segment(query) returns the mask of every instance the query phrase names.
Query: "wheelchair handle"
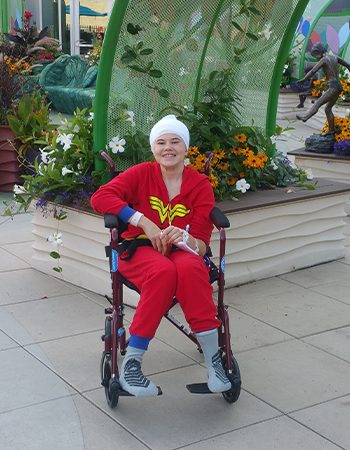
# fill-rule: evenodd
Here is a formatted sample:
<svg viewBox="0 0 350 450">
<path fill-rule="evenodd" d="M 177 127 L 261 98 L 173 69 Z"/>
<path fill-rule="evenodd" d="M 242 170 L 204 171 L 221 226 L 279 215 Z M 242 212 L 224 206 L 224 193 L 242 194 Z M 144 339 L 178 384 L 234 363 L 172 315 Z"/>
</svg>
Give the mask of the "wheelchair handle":
<svg viewBox="0 0 350 450">
<path fill-rule="evenodd" d="M 101 150 L 99 153 L 102 158 L 109 164 L 111 172 L 115 170 L 115 165 L 113 160 L 105 151 Z"/>
</svg>

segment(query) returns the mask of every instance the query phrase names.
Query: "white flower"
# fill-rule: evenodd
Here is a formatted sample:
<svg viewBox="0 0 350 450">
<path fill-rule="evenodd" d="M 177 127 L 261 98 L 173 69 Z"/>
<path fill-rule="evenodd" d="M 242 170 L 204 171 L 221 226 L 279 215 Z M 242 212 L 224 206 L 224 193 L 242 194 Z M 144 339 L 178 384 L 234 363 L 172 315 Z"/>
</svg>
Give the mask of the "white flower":
<svg viewBox="0 0 350 450">
<path fill-rule="evenodd" d="M 185 158 L 184 161 L 184 165 L 187 166 L 191 163 L 190 162 L 189 158 Z"/>
<path fill-rule="evenodd" d="M 55 152 L 54 151 L 48 152 L 45 151 L 45 149 L 40 149 L 41 155 L 41 159 L 44 164 L 48 164 L 52 162 L 54 163 L 56 160 L 56 158 L 52 158 L 51 160 L 50 155 Z"/>
<path fill-rule="evenodd" d="M 54 233 L 54 234 L 49 236 L 47 239 L 47 241 L 51 242 L 54 247 L 57 247 L 59 245 L 63 245 L 63 243 L 62 238 L 61 240 L 62 234 L 60 233 Z"/>
<path fill-rule="evenodd" d="M 132 111 L 128 111 L 125 113 L 129 115 L 129 118 L 125 120 L 131 122 L 131 125 L 134 127 L 136 125 L 134 121 L 134 114 L 136 114 Z"/>
<path fill-rule="evenodd" d="M 274 160 L 271 159 L 271 165 L 273 170 L 277 170 L 278 168 L 278 167 Z"/>
<path fill-rule="evenodd" d="M 114 137 L 109 143 L 109 146 L 111 149 L 113 153 L 124 152 L 124 147 L 123 147 L 126 143 L 125 139 L 119 139 L 119 136 L 116 136 L 118 137 Z"/>
<path fill-rule="evenodd" d="M 69 135 L 63 134 L 59 134 L 57 138 L 57 142 L 61 143 L 63 146 L 63 150 L 67 150 L 71 147 L 72 143 L 71 139 L 73 138 L 73 134 L 67 134 Z"/>
<path fill-rule="evenodd" d="M 250 184 L 246 182 L 246 181 L 244 178 L 239 180 L 236 183 L 236 189 L 244 193 L 250 188 Z"/>
<path fill-rule="evenodd" d="M 313 174 L 311 169 L 309 168 L 307 169 L 304 170 L 304 171 L 306 175 L 308 180 L 312 180 L 313 178 Z"/>
<path fill-rule="evenodd" d="M 187 71 L 186 73 L 186 71 L 182 66 L 179 71 L 179 76 L 182 76 L 188 73 Z"/>
<path fill-rule="evenodd" d="M 263 31 L 258 33 L 260 35 L 262 35 L 263 34 L 268 41 L 273 31 L 270 31 L 270 29 L 271 25 L 268 25 Z"/>
<path fill-rule="evenodd" d="M 15 194 L 25 194 L 29 192 L 22 186 L 15 184 L 13 188 L 14 195 Z"/>
<path fill-rule="evenodd" d="M 88 120 L 91 121 L 94 119 L 94 113 L 90 112 L 89 115 Z"/>
<path fill-rule="evenodd" d="M 154 121 L 154 115 L 152 112 L 149 117 L 148 115 L 146 119 L 147 123 Z"/>
<path fill-rule="evenodd" d="M 71 170 L 66 167 L 63 167 L 61 172 L 62 174 L 62 176 L 64 176 L 69 173 L 73 173 L 75 172 Z"/>
</svg>

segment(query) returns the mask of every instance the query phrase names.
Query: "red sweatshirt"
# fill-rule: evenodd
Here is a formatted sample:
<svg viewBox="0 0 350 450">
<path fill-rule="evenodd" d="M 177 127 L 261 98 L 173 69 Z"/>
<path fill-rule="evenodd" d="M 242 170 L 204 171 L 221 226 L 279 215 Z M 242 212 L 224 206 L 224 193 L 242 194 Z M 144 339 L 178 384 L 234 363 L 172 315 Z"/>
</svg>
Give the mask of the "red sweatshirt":
<svg viewBox="0 0 350 450">
<path fill-rule="evenodd" d="M 189 233 L 194 237 L 203 241 L 208 248 L 213 227 L 209 217 L 215 202 L 212 188 L 207 176 L 199 173 L 192 168 L 184 167 L 183 177 L 180 194 L 173 198 L 170 203 L 168 192 L 162 177 L 159 163 L 146 162 L 130 168 L 99 189 L 92 197 L 91 204 L 95 211 L 102 214 L 118 214 L 123 207 L 130 205 L 135 210 L 140 212 L 162 229 L 167 228 L 170 224 L 185 229 L 189 224 Z M 142 229 L 138 227 L 129 226 L 129 230 L 124 233 L 123 238 L 132 238 L 144 233 Z"/>
</svg>

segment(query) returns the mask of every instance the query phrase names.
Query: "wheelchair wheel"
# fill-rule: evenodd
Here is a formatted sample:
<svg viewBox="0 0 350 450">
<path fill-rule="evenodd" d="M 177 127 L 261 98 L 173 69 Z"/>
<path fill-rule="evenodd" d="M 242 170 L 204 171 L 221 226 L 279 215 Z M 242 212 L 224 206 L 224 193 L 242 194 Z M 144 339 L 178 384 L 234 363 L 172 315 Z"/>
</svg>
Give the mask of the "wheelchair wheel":
<svg viewBox="0 0 350 450">
<path fill-rule="evenodd" d="M 116 379 L 112 380 L 111 377 L 111 357 L 110 353 L 103 352 L 101 360 L 101 383 L 105 389 L 105 393 L 108 405 L 112 408 L 114 408 L 117 406 L 119 399 L 119 392 L 120 388 L 119 379 L 119 372 L 117 367 Z"/>
<path fill-rule="evenodd" d="M 227 375 L 231 382 L 232 386 L 230 390 L 222 393 L 225 400 L 229 403 L 235 403 L 238 399 L 240 395 L 241 389 L 241 380 L 239 367 L 237 361 L 231 353 L 232 363 L 232 367 L 233 373 Z M 223 368 L 227 374 L 226 354 L 222 354 L 222 360 Z"/>
</svg>

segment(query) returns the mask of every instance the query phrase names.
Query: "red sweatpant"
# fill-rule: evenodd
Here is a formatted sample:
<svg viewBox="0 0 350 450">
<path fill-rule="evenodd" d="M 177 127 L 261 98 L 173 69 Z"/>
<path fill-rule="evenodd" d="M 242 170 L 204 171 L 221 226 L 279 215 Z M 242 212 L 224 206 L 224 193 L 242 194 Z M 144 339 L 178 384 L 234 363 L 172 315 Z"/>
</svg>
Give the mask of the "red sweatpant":
<svg viewBox="0 0 350 450">
<path fill-rule="evenodd" d="M 119 259 L 119 270 L 124 276 L 137 286 L 141 293 L 139 302 L 132 323 L 129 330 L 131 334 L 147 338 L 153 338 L 163 316 L 169 308 L 175 295 L 184 313 L 186 319 L 192 331 L 196 332 L 208 330 L 218 327 L 221 323 L 216 317 L 216 307 L 212 297 L 213 289 L 209 282 L 209 270 L 202 257 L 180 250 L 173 251 L 168 258 L 150 247 L 139 247 L 129 261 L 123 261 Z"/>
</svg>

